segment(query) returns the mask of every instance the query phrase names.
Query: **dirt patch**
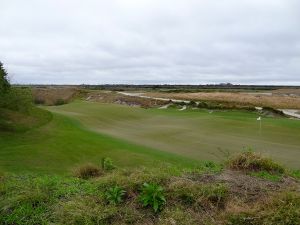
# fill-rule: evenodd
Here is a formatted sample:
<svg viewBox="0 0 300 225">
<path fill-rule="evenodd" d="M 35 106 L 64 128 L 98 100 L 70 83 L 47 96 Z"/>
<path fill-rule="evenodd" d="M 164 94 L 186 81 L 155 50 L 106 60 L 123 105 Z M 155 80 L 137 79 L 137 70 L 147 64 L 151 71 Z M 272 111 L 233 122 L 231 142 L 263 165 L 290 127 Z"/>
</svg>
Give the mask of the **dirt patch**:
<svg viewBox="0 0 300 225">
<path fill-rule="evenodd" d="M 223 183 L 229 186 L 230 193 L 231 198 L 236 198 L 241 199 L 245 202 L 249 203 L 250 202 L 260 201 L 261 198 L 268 196 L 270 192 L 279 192 L 287 189 L 295 190 L 299 190 L 300 186 L 299 181 L 296 180 L 290 177 L 283 177 L 280 181 L 276 182 L 252 176 L 240 171 L 226 170 L 219 174 L 203 174 L 205 175 L 190 174 L 186 175 L 186 179 L 193 182 L 206 183 Z"/>
<path fill-rule="evenodd" d="M 91 92 L 89 93 L 87 98 L 85 99 L 88 101 L 93 101 L 105 103 L 110 103 L 121 104 L 130 106 L 147 108 L 154 107 L 160 107 L 166 104 L 166 101 L 158 100 L 157 99 L 143 98 L 139 97 L 139 95 L 133 96 L 125 95 L 117 93 L 117 92 L 98 91 L 96 92 Z"/>
</svg>

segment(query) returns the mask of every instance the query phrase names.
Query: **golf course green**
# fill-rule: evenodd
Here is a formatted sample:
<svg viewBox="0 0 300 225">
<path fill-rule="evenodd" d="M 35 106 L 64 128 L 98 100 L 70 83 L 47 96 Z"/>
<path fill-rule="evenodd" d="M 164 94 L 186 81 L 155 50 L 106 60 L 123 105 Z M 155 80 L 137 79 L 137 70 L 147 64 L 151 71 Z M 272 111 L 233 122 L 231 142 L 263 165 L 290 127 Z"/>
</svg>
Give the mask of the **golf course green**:
<svg viewBox="0 0 300 225">
<path fill-rule="evenodd" d="M 251 148 L 268 156 L 280 162 L 290 168 L 300 169 L 300 121 L 286 118 L 262 118 L 261 127 L 257 120 L 258 114 L 254 112 L 238 111 L 224 111 L 194 110 L 190 109 L 183 111 L 175 109 L 146 109 L 114 104 L 109 104 L 81 101 L 76 101 L 67 105 L 43 107 L 53 113 L 53 118 L 48 124 L 30 130 L 24 133 L 1 133 L 0 140 L 0 169 L 5 171 L 18 172 L 28 171 L 39 172 L 68 173 L 77 165 L 88 162 L 99 163 L 102 157 L 110 156 L 119 165 L 124 167 L 145 166 L 154 166 L 162 162 L 186 166 L 195 165 L 202 160 L 222 161 L 229 154 Z"/>
</svg>

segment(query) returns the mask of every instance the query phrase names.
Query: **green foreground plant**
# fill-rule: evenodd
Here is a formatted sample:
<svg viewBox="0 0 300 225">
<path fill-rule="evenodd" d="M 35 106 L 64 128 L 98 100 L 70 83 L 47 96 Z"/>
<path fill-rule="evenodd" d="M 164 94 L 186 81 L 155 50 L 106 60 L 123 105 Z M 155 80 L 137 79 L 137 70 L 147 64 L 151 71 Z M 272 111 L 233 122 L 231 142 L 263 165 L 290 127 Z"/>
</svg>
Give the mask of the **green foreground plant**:
<svg viewBox="0 0 300 225">
<path fill-rule="evenodd" d="M 123 198 L 126 192 L 125 190 L 118 186 L 114 186 L 114 187 L 108 189 L 105 193 L 106 199 L 109 203 L 114 204 L 118 204 L 122 202 L 123 201 L 122 197 Z"/>
<path fill-rule="evenodd" d="M 152 184 L 144 183 L 141 191 L 140 200 L 142 202 L 143 206 L 150 206 L 153 208 L 154 212 L 157 212 L 161 210 L 163 206 L 166 202 L 166 200 L 163 193 L 164 189 L 159 185 L 155 184 Z"/>
<path fill-rule="evenodd" d="M 101 165 L 103 170 L 107 170 L 107 171 L 115 169 L 117 167 L 113 164 L 113 160 L 112 159 L 108 157 L 104 157 L 102 160 Z"/>
</svg>

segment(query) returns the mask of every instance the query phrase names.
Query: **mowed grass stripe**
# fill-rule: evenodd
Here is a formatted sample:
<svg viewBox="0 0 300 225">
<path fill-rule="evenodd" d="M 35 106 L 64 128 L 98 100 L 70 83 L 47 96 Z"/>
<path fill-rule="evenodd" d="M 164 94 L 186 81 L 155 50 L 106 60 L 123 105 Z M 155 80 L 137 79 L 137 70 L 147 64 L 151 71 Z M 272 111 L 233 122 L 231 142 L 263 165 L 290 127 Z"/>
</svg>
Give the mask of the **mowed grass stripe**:
<svg viewBox="0 0 300 225">
<path fill-rule="evenodd" d="M 42 127 L 31 130 L 25 133 L 1 133 L 0 140 L 0 170 L 19 173 L 25 172 L 52 173 L 70 173 L 73 168 L 83 163 L 90 162 L 100 165 L 102 157 L 110 157 L 114 160 L 115 164 L 122 167 L 149 166 L 157 166 L 161 163 L 169 163 L 187 167 L 196 165 L 197 161 L 151 148 L 138 145 L 103 134 L 96 133 L 83 128 L 79 122 L 66 116 L 61 115 L 54 113 L 52 122 Z"/>
<path fill-rule="evenodd" d="M 56 107 L 49 107 L 48 109 L 68 116 L 76 119 L 82 123 L 88 129 L 109 135 L 141 145 L 160 150 L 178 154 L 199 160 L 223 160 L 225 155 L 220 152 L 228 151 L 230 153 L 240 151 L 244 148 L 252 147 L 256 151 L 262 152 L 275 159 L 289 167 L 298 168 L 300 167 L 298 160 L 300 157 L 300 121 L 284 118 L 267 118 L 263 117 L 262 124 L 262 131 L 259 130 L 259 123 L 256 119 L 259 115 L 253 112 L 239 111 L 215 111 L 211 113 L 207 110 L 193 110 L 179 111 L 175 109 L 162 110 L 160 109 L 145 109 L 113 104 L 105 104 L 81 101 L 77 101 L 70 104 Z"/>
</svg>

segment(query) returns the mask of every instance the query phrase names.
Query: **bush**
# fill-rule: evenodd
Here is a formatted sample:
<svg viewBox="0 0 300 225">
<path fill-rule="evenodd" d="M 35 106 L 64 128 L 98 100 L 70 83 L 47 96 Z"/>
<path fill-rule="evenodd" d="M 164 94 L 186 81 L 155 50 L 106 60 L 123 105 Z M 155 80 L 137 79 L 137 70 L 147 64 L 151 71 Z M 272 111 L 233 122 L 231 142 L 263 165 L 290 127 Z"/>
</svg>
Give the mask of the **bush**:
<svg viewBox="0 0 300 225">
<path fill-rule="evenodd" d="M 197 103 L 194 101 L 190 101 L 189 106 L 193 107 L 197 107 Z"/>
<path fill-rule="evenodd" d="M 198 104 L 198 108 L 208 108 L 208 104 L 205 102 L 199 102 Z"/>
<path fill-rule="evenodd" d="M 285 171 L 283 167 L 272 160 L 271 159 L 262 157 L 260 154 L 251 151 L 247 151 L 236 155 L 231 158 L 227 163 L 227 164 L 229 168 L 234 170 L 253 171 L 266 171 L 272 173 L 278 173 L 282 174 Z"/>
<path fill-rule="evenodd" d="M 106 191 L 105 194 L 106 200 L 112 204 L 118 204 L 122 202 L 122 199 L 126 192 L 126 191 L 122 189 L 122 188 L 118 186 L 115 186 L 111 188 Z"/>
<path fill-rule="evenodd" d="M 5 93 L 10 87 L 9 80 L 8 82 L 8 77 L 7 77 L 8 75 L 6 71 L 3 66 L 2 62 L 0 60 L 0 94 Z"/>
<path fill-rule="evenodd" d="M 32 97 L 30 89 L 12 88 L 11 87 L 8 91 L 0 96 L 0 108 L 4 108 L 16 111 L 27 113 L 32 109 L 33 104 Z"/>
<path fill-rule="evenodd" d="M 92 164 L 88 164 L 81 166 L 75 169 L 74 174 L 75 176 L 79 178 L 86 179 L 99 176 L 101 175 L 101 170 L 96 166 Z"/>
<path fill-rule="evenodd" d="M 154 212 L 157 212 L 161 210 L 163 205 L 166 203 L 166 200 L 163 194 L 163 188 L 160 186 L 161 185 L 144 183 L 142 188 L 142 192 L 140 196 L 140 201 L 142 202 L 143 206 L 150 206 L 153 208 Z"/>
<path fill-rule="evenodd" d="M 66 104 L 66 101 L 62 99 L 57 99 L 54 103 L 54 105 L 58 106 L 61 105 Z"/>
<path fill-rule="evenodd" d="M 40 105 L 44 105 L 45 104 L 45 100 L 41 98 L 36 97 L 35 99 L 34 97 L 34 103 Z"/>
<path fill-rule="evenodd" d="M 102 169 L 108 171 L 108 170 L 112 170 L 116 168 L 116 167 L 113 163 L 112 159 L 108 157 L 106 157 L 102 159 Z"/>
</svg>

